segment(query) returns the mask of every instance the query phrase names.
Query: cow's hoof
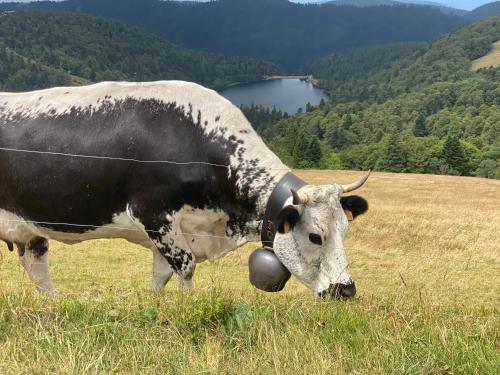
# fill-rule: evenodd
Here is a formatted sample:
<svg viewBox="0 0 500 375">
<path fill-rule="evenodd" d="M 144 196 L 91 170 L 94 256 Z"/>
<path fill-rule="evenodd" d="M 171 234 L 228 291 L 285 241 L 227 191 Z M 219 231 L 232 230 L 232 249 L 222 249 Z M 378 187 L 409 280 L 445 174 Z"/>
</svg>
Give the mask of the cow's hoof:
<svg viewBox="0 0 500 375">
<path fill-rule="evenodd" d="M 162 292 L 164 288 L 164 284 L 162 283 L 157 283 L 153 282 L 151 286 L 151 291 L 154 293 L 158 294 Z"/>
<path fill-rule="evenodd" d="M 179 277 L 179 288 L 181 292 L 186 293 L 192 290 L 193 284 L 192 279 L 188 279 Z"/>
<path fill-rule="evenodd" d="M 53 288 L 45 288 L 37 287 L 37 290 L 43 295 L 49 297 L 56 297 L 57 295 L 57 291 Z"/>
</svg>

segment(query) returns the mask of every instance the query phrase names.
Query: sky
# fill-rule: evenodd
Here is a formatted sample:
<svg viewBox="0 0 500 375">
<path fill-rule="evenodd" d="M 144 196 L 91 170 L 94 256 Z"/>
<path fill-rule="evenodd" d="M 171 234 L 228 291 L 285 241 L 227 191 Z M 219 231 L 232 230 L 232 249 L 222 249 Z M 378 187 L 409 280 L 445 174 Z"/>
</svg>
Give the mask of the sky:
<svg viewBox="0 0 500 375">
<path fill-rule="evenodd" d="M 497 0 L 433 0 L 433 1 L 449 6 L 461 9 L 471 10 L 479 6 L 492 2 Z M 322 0 L 290 0 L 298 3 L 306 3 L 318 1 L 318 2 Z M 30 0 L 0 0 L 0 2 L 30 2 Z"/>
</svg>

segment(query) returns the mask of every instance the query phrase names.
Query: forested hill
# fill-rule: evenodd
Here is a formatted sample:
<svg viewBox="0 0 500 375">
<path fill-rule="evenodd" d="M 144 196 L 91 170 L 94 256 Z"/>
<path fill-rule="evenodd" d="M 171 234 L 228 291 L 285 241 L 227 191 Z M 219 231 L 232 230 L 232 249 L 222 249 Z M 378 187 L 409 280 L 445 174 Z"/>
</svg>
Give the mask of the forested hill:
<svg viewBox="0 0 500 375">
<path fill-rule="evenodd" d="M 409 44 L 389 45 L 334 54 L 311 65 L 310 70 L 315 77 L 320 78 L 324 87 L 332 93 L 333 101 L 342 102 L 355 100 L 373 102 L 383 102 L 404 93 L 418 90 L 436 82 L 456 82 L 475 75 L 470 72 L 471 61 L 486 55 L 491 48 L 492 44 L 500 39 L 497 22 L 498 17 L 483 23 L 474 24 L 435 41 L 429 46 L 422 44 Z"/>
<path fill-rule="evenodd" d="M 0 91 L 21 91 L 60 85 L 81 84 L 106 80 L 124 80 L 143 81 L 177 79 L 193 81 L 219 90 L 234 82 L 259 80 L 264 76 L 279 73 L 279 69 L 274 64 L 250 58 L 228 57 L 221 55 L 191 50 L 177 46 L 158 37 L 122 23 L 90 15 L 62 13 L 38 13 L 24 12 L 0 14 Z"/>
<path fill-rule="evenodd" d="M 500 68 L 487 68 L 476 71 L 471 70 L 472 61 L 488 53 L 494 42 L 500 40 L 500 17 L 494 17 L 475 24 L 468 25 L 449 35 L 442 37 L 428 46 L 416 45 L 395 45 L 334 55 L 314 65 L 313 70 L 334 93 L 332 102 L 308 113 L 304 113 L 260 126 L 260 132 L 276 152 L 291 166 L 360 169 L 375 169 L 388 171 L 472 175 L 500 178 Z M 249 117 L 258 119 L 257 114 L 247 110 Z"/>
<path fill-rule="evenodd" d="M 333 102 L 339 103 L 356 100 L 374 102 L 382 102 L 395 95 L 403 89 L 412 88 L 394 84 L 402 70 L 411 65 L 428 50 L 428 45 L 424 43 L 401 43 L 399 44 L 391 44 L 333 54 L 310 65 L 309 70 L 315 77 L 320 79 L 321 86 L 328 91 Z"/>
<path fill-rule="evenodd" d="M 479 7 L 475 9 L 467 14 L 466 13 L 466 18 L 470 19 L 471 20 L 479 20 L 483 19 L 492 15 L 496 15 L 500 14 L 500 1 L 496 1 L 496 2 L 489 3 Z"/>
<path fill-rule="evenodd" d="M 95 14 L 121 20 L 163 37 L 172 42 L 191 48 L 230 55 L 249 56 L 275 62 L 288 69 L 296 71 L 318 58 L 340 50 L 406 41 L 428 41 L 454 29 L 465 22 L 463 18 L 446 14 L 435 8 L 409 5 L 362 8 L 350 6 L 304 5 L 289 2 L 285 0 L 223 0 L 201 3 L 143 0 L 71 0 L 63 2 L 36 2 L 28 4 L 0 4 L 0 10 L 24 10 L 69 11 Z"/>
</svg>

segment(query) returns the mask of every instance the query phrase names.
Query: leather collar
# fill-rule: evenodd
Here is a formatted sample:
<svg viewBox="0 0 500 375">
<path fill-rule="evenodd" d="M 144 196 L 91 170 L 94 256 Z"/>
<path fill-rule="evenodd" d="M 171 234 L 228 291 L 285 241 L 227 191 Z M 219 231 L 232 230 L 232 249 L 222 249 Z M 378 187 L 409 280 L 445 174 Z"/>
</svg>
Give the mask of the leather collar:
<svg viewBox="0 0 500 375">
<path fill-rule="evenodd" d="M 261 235 L 261 239 L 263 247 L 273 248 L 273 243 L 276 231 L 274 225 L 274 220 L 281 210 L 285 202 L 291 195 L 291 189 L 297 190 L 306 185 L 304 181 L 289 171 L 278 183 L 272 192 L 267 204 L 262 226 Z"/>
</svg>

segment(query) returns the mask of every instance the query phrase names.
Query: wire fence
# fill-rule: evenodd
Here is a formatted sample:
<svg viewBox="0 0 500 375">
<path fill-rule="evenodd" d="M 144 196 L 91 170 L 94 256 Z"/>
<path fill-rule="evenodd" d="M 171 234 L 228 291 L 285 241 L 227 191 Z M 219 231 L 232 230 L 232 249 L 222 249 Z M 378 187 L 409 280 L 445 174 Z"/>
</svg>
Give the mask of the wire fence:
<svg viewBox="0 0 500 375">
<path fill-rule="evenodd" d="M 199 161 L 182 162 L 167 160 L 143 160 L 131 158 L 77 154 L 47 151 L 30 150 L 0 147 L 0 151 L 41 155 L 58 156 L 88 159 L 117 161 L 147 164 L 163 164 L 181 166 L 200 165 L 204 165 L 229 169 L 232 167 L 221 164 Z M 161 231 L 155 230 L 124 227 L 111 224 L 105 225 L 80 224 L 72 223 L 28 220 L 0 219 L 0 222 L 7 223 L 32 224 L 32 225 L 61 227 L 62 226 L 78 228 L 87 228 L 90 230 L 104 229 L 113 231 L 136 232 L 158 234 L 167 234 Z M 168 236 L 186 236 L 206 238 L 228 239 L 228 236 L 220 236 L 207 234 L 189 233 L 175 231 L 168 233 Z M 438 259 L 446 261 L 448 258 L 441 254 L 433 256 L 405 253 L 394 256 L 400 256 L 424 259 Z M 481 262 L 490 264 L 496 260 L 491 260 L 477 259 L 472 252 L 469 257 L 464 262 L 468 264 L 472 262 Z M 266 168 L 266 170 L 279 170 L 290 171 L 290 168 Z M 364 251 L 367 249 L 349 249 L 353 251 Z"/>
</svg>

